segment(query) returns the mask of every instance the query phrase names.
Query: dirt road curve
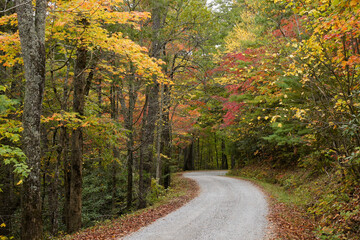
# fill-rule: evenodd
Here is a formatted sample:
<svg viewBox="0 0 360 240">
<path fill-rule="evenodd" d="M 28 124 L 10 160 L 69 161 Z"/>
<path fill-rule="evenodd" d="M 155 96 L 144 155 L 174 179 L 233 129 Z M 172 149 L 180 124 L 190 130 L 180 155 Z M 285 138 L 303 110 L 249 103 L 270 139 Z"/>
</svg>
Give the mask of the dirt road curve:
<svg viewBox="0 0 360 240">
<path fill-rule="evenodd" d="M 261 191 L 248 182 L 231 178 L 220 176 L 226 173 L 223 171 L 209 171 L 207 172 L 196 172 L 186 173 L 185 176 L 196 180 L 200 186 L 201 190 L 199 196 L 183 207 L 156 221 L 152 224 L 125 238 L 128 240 L 166 240 L 170 239 L 183 240 L 242 240 L 263 240 L 267 224 L 266 216 L 267 214 L 267 204 L 264 196 Z"/>
</svg>

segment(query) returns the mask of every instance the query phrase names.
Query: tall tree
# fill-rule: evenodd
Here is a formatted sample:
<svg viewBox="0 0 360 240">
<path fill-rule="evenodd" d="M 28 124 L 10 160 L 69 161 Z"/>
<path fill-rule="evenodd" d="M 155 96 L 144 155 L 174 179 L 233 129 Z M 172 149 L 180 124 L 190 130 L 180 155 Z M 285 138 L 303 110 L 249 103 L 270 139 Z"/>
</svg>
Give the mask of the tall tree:
<svg viewBox="0 0 360 240">
<path fill-rule="evenodd" d="M 83 161 L 82 157 L 83 143 L 83 132 L 80 126 L 73 130 L 72 133 L 71 144 L 72 142 L 71 166 L 70 189 L 69 221 L 68 232 L 73 232 L 79 230 L 81 227 L 82 189 L 82 167 Z M 87 65 L 87 50 L 85 46 L 80 46 L 77 50 L 77 57 L 75 67 L 74 89 L 73 110 L 77 113 L 80 119 L 84 114 L 85 98 L 85 84 L 86 86 L 85 72 Z"/>
<path fill-rule="evenodd" d="M 159 90 L 159 83 L 155 76 L 152 84 L 147 87 L 146 96 L 147 94 L 147 110 L 146 119 L 144 119 L 142 134 L 142 141 L 140 157 L 140 164 L 139 169 L 140 173 L 139 186 L 139 208 L 142 208 L 146 206 L 146 196 L 149 190 L 151 181 L 151 177 L 150 173 L 153 161 L 153 154 L 154 134 L 156 123 L 158 116 L 159 104 L 158 100 Z M 160 38 L 160 31 L 165 17 L 163 13 L 164 8 L 166 8 L 162 0 L 156 0 L 151 3 L 152 36 L 152 40 L 150 52 L 151 56 L 158 59 L 161 57 L 162 44 Z"/>
<path fill-rule="evenodd" d="M 24 63 L 26 83 L 25 86 L 25 93 L 23 119 L 23 150 L 27 158 L 27 163 L 31 170 L 28 177 L 24 182 L 23 188 L 22 209 L 22 232 L 21 236 L 23 240 L 42 239 L 41 195 L 40 170 L 41 151 L 40 140 L 40 119 L 42 111 L 42 104 L 45 81 L 45 29 L 47 0 L 36 0 L 35 7 L 33 1 L 21 0 L 16 1 L 17 7 L 18 25 Z"/>
</svg>

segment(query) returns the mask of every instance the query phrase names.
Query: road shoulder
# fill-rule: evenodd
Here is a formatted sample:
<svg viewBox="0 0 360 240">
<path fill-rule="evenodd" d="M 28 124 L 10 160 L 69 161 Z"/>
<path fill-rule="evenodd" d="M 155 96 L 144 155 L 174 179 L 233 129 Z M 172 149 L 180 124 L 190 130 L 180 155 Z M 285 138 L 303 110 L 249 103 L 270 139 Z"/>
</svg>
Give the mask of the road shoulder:
<svg viewBox="0 0 360 240">
<path fill-rule="evenodd" d="M 310 240 L 317 239 L 313 234 L 314 226 L 313 220 L 309 219 L 306 213 L 293 204 L 286 204 L 279 201 L 268 191 L 255 180 L 231 175 L 226 176 L 250 182 L 263 192 L 266 197 L 269 207 L 269 212 L 267 217 L 268 221 L 268 225 L 265 238 L 267 240 L 292 239 L 306 240 Z"/>
<path fill-rule="evenodd" d="M 197 196 L 199 192 L 199 187 L 196 181 L 182 176 L 182 172 L 174 175 L 172 187 L 172 194 L 153 206 L 125 215 L 120 218 L 113 220 L 108 220 L 104 222 L 83 230 L 77 233 L 60 238 L 57 240 L 86 240 L 88 239 L 97 240 L 120 239 L 152 223 L 158 219 L 165 216 L 186 204 Z"/>
</svg>

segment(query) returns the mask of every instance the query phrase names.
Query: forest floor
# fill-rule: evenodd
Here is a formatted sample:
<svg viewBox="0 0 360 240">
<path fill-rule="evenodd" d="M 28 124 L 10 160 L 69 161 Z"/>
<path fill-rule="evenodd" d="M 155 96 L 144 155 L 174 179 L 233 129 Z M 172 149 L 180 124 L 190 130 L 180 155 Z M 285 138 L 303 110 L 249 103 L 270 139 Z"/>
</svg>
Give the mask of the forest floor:
<svg viewBox="0 0 360 240">
<path fill-rule="evenodd" d="M 199 192 L 199 187 L 195 181 L 191 179 L 183 177 L 181 173 L 174 174 L 171 189 L 166 195 L 161 198 L 162 199 L 152 206 L 123 216 L 114 220 L 108 220 L 89 228 L 83 230 L 77 233 L 60 238 L 57 240 L 101 240 L 118 239 L 138 230 L 143 227 L 179 208 L 197 196 Z"/>
</svg>

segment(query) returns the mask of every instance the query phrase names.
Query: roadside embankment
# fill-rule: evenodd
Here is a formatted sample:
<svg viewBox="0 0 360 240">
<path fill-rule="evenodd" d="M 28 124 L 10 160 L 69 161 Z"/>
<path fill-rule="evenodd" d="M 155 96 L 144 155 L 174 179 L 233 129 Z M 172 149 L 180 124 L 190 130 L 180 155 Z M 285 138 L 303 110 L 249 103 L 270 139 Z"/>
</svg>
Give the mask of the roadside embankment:
<svg viewBox="0 0 360 240">
<path fill-rule="evenodd" d="M 228 174 L 252 181 L 262 188 L 268 194 L 271 210 L 268 218 L 274 228 L 275 235 L 273 239 L 328 239 L 332 240 L 339 239 L 357 239 L 360 234 L 360 188 L 358 184 L 352 180 L 338 174 L 338 172 L 320 172 L 302 168 L 284 169 L 275 168 L 264 164 L 255 164 L 244 167 L 240 170 L 233 170 Z"/>
<path fill-rule="evenodd" d="M 90 228 L 84 229 L 81 231 L 72 235 L 68 235 L 58 239 L 59 240 L 86 240 L 84 239 L 100 240 L 115 239 L 123 237 L 147 225 L 179 208 L 197 196 L 199 188 L 196 182 L 188 178 L 183 177 L 181 173 L 173 174 L 173 180 L 171 188 L 163 194 L 159 195 L 153 206 L 124 215 L 119 218 L 112 220 L 107 220 Z"/>
</svg>

